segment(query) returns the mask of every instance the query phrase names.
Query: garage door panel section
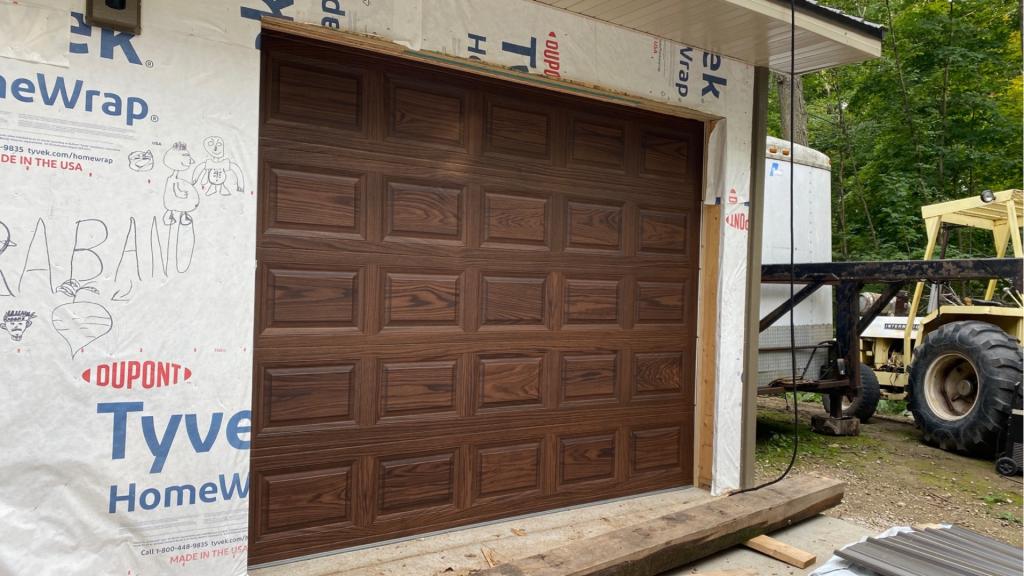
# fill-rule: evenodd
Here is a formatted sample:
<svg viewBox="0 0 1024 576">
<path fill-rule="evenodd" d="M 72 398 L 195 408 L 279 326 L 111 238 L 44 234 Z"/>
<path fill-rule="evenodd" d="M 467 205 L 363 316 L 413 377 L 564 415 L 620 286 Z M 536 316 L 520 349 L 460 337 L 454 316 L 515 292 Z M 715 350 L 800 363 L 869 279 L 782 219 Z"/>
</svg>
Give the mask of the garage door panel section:
<svg viewBox="0 0 1024 576">
<path fill-rule="evenodd" d="M 356 408 L 354 395 L 359 374 L 358 361 L 339 359 L 328 364 L 302 366 L 288 365 L 279 367 L 269 366 L 257 366 L 256 385 L 261 409 L 256 432 L 257 436 L 266 431 L 282 431 L 307 429 L 328 426 L 355 425 Z"/>
<path fill-rule="evenodd" d="M 623 242 L 623 226 L 625 222 L 624 207 L 622 203 L 604 202 L 581 198 L 569 197 L 566 201 L 565 244 L 568 252 L 579 251 L 595 251 L 614 254 L 622 254 L 625 249 Z"/>
<path fill-rule="evenodd" d="M 386 75 L 385 80 L 385 108 L 387 116 L 387 135 L 390 140 L 414 142 L 418 144 L 435 145 L 465 149 L 468 144 L 469 124 L 468 120 L 469 96 L 465 91 L 417 78 Z"/>
<path fill-rule="evenodd" d="M 465 245 L 465 210 L 467 195 L 464 186 L 455 183 L 391 178 L 386 181 L 387 191 L 384 210 L 385 218 L 384 241 L 436 243 Z"/>
<path fill-rule="evenodd" d="M 496 355 L 486 354 L 478 355 L 476 359 L 475 388 L 477 392 L 476 413 L 501 409 L 532 410 L 540 410 L 544 407 L 545 384 L 545 355 L 541 353 L 504 353 Z"/>
<path fill-rule="evenodd" d="M 460 328 L 462 324 L 463 297 L 465 293 L 463 273 L 455 270 L 443 271 L 439 270 L 403 272 L 399 271 L 407 268 L 388 269 L 382 270 L 383 290 L 383 329 L 447 327 L 452 328 Z"/>
<path fill-rule="evenodd" d="M 273 52 L 264 60 L 263 75 L 267 79 L 263 84 L 264 95 L 263 118 L 265 123 L 276 123 L 300 129 L 324 133 L 346 133 L 350 135 L 366 136 L 368 102 L 367 93 L 370 80 L 365 69 L 348 67 L 313 56 L 308 49 Z"/>
<path fill-rule="evenodd" d="M 688 484 L 692 462 L 694 324 L 702 125 L 613 106 L 343 48 L 315 45 L 264 33 L 257 258 L 250 562 L 262 563 L 513 515 Z"/>
<path fill-rule="evenodd" d="M 563 315 L 563 325 L 598 325 L 619 326 L 622 320 L 623 287 L 624 279 L 605 279 L 581 278 L 571 273 L 566 275 L 564 286 Z"/>
<path fill-rule="evenodd" d="M 614 350 L 592 350 L 590 351 L 569 351 L 560 354 L 560 368 L 558 384 L 559 398 L 563 405 L 570 406 L 577 404 L 614 404 L 620 402 L 621 394 L 622 369 L 619 352 Z"/>
<path fill-rule="evenodd" d="M 267 219 L 264 232 L 284 235 L 302 234 L 364 240 L 364 194 L 366 187 L 366 173 L 321 169 L 305 166 L 271 164 L 266 167 L 268 183 L 265 196 Z"/>
<path fill-rule="evenodd" d="M 558 439 L 558 481 L 560 485 L 592 482 L 615 481 L 617 474 L 617 431 L 611 430 L 597 434 L 564 436 Z"/>
<path fill-rule="evenodd" d="M 272 533 L 324 525 L 343 526 L 352 523 L 351 497 L 352 463 L 344 465 L 265 474 L 260 477 L 260 488 L 265 502 L 263 524 L 267 533 Z"/>
<path fill-rule="evenodd" d="M 690 451 L 691 437 L 678 425 L 671 426 L 645 427 L 631 429 L 629 438 L 630 448 L 630 475 L 635 476 L 675 471 L 681 473 Z"/>
<path fill-rule="evenodd" d="M 456 357 L 423 360 L 408 358 L 378 360 L 380 368 L 378 415 L 380 419 L 405 419 L 416 421 L 423 417 L 446 418 L 459 417 L 457 399 L 467 385 L 462 367 L 463 357 Z"/>
<path fill-rule="evenodd" d="M 628 123 L 604 117 L 578 113 L 571 113 L 569 120 L 568 153 L 568 165 L 589 169 L 598 168 L 625 174 L 629 172 L 628 155 Z"/>
<path fill-rule="evenodd" d="M 451 508 L 455 507 L 456 487 L 456 464 L 457 454 L 455 450 L 449 450 L 429 454 L 383 458 L 379 460 L 377 479 L 378 506 L 376 512 L 378 516 L 382 516 L 412 512 L 438 508 Z"/>
<path fill-rule="evenodd" d="M 535 497 L 541 495 L 543 489 L 544 447 L 544 438 L 530 440 L 523 440 L 512 443 L 473 446 L 473 503 L 487 500 Z"/>
<path fill-rule="evenodd" d="M 693 133 L 674 133 L 655 128 L 641 128 L 640 141 L 640 175 L 645 176 L 662 177 L 680 179 L 688 176 L 693 177 L 692 170 L 693 164 L 690 157 L 691 151 L 695 144 Z"/>
<path fill-rule="evenodd" d="M 633 351 L 631 364 L 632 372 L 630 394 L 632 402 L 641 402 L 650 400 L 665 401 L 679 401 L 688 406 L 693 404 L 693 390 L 690 384 L 693 379 L 693 359 L 677 350 L 670 351 Z"/>
<path fill-rule="evenodd" d="M 510 250 L 550 250 L 550 198 L 544 195 L 508 190 L 487 189 L 483 195 L 482 226 L 483 234 L 481 245 L 486 248 L 496 248 Z"/>
<path fill-rule="evenodd" d="M 693 439 L 688 430 L 692 415 L 677 412 L 671 415 L 661 414 L 637 416 L 624 420 L 623 427 L 609 428 L 607 421 L 582 424 L 576 432 L 567 433 L 552 424 L 525 431 L 510 430 L 481 433 L 459 448 L 454 442 L 422 439 L 308 453 L 296 453 L 253 459 L 253 486 L 278 485 L 281 497 L 275 509 L 286 503 L 310 514 L 308 520 L 296 520 L 294 515 L 278 512 L 271 526 L 261 517 L 252 543 L 271 557 L 288 551 L 301 553 L 378 540 L 380 531 L 403 536 L 470 521 L 479 517 L 493 518 L 508 515 L 511 505 L 517 513 L 532 512 L 571 502 L 582 503 L 690 482 L 689 449 Z M 352 492 L 347 509 L 337 501 L 347 484 Z M 269 504 L 264 491 L 253 491 L 251 497 L 264 507 Z"/>
<path fill-rule="evenodd" d="M 483 98 L 484 113 L 483 150 L 486 155 L 505 156 L 527 159 L 537 162 L 552 163 L 554 149 L 553 136 L 560 119 L 557 112 L 540 100 L 526 102 L 486 93 Z"/>
<path fill-rule="evenodd" d="M 361 331 L 364 308 L 361 304 L 361 295 L 366 274 L 366 268 L 330 269 L 311 268 L 307 269 L 277 267 L 271 266 L 260 267 L 257 276 L 262 296 L 259 334 L 295 334 L 314 331 L 326 331 L 340 333 Z"/>
<path fill-rule="evenodd" d="M 549 327 L 549 303 L 550 275 L 522 276 L 510 276 L 497 273 L 483 272 L 481 276 L 480 316 L 482 328 L 491 330 L 496 329 L 508 330 L 525 328 L 544 329 Z"/>
<path fill-rule="evenodd" d="M 689 258 L 693 249 L 691 242 L 692 234 L 690 227 L 698 223 L 690 221 L 691 212 L 673 212 L 651 208 L 642 208 L 639 215 L 638 238 L 639 251 L 640 255 L 649 254 L 664 254 Z"/>
</svg>

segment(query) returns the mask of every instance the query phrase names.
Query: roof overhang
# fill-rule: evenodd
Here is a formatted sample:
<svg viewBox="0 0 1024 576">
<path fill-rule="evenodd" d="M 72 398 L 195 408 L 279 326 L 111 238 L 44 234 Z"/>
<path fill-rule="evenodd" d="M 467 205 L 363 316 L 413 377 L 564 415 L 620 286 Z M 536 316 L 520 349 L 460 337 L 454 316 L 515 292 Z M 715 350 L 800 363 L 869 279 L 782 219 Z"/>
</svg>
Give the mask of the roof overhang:
<svg viewBox="0 0 1024 576">
<path fill-rule="evenodd" d="M 715 52 L 750 64 L 787 72 L 790 68 L 790 0 L 535 0 L 549 5 L 656 36 Z M 796 44 L 795 71 L 800 74 L 880 57 L 884 28 L 869 22 L 820 5 L 813 0 L 796 0 Z"/>
</svg>

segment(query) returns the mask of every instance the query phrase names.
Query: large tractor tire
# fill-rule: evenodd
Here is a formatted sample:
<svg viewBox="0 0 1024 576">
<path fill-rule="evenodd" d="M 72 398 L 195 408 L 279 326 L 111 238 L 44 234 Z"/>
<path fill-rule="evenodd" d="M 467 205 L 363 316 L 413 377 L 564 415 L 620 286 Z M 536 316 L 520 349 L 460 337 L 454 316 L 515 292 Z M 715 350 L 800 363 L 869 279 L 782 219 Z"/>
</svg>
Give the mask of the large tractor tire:
<svg viewBox="0 0 1024 576">
<path fill-rule="evenodd" d="M 1010 419 L 1016 384 L 1022 379 L 1022 354 L 1020 343 L 1000 328 L 990 323 L 972 320 L 955 322 L 942 326 L 927 336 L 916 352 L 909 378 L 908 408 L 922 431 L 924 441 L 947 450 L 959 451 L 980 457 L 992 457 Z"/>
<path fill-rule="evenodd" d="M 880 398 L 880 386 L 876 375 L 869 365 L 860 364 L 861 387 L 857 394 L 848 394 L 843 397 L 843 417 L 857 417 L 861 423 L 867 423 L 875 412 Z M 825 411 L 830 413 L 831 402 L 829 394 L 822 394 L 822 403 Z"/>
</svg>

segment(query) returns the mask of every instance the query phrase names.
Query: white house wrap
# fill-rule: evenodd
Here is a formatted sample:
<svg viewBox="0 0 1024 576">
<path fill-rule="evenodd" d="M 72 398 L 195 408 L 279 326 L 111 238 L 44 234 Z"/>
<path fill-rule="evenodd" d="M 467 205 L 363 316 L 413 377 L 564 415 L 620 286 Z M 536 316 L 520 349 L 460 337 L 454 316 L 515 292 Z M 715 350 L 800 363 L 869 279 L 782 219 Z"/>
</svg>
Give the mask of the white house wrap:
<svg viewBox="0 0 1024 576">
<path fill-rule="evenodd" d="M 753 67 L 736 61 L 525 0 L 158 0 L 144 3 L 141 36 L 87 26 L 83 0 L 0 0 L 0 329 L 0 431 L 0 574 L 160 574 L 245 574 L 254 291 L 259 85 L 259 17 L 272 16 L 379 36 L 413 49 L 481 60 L 687 108 L 702 118 L 718 118 L 708 151 L 706 203 L 723 203 L 716 402 L 735 418 L 715 419 L 715 490 L 739 486 L 741 377 L 747 243 L 746 214 L 749 183 Z"/>
</svg>

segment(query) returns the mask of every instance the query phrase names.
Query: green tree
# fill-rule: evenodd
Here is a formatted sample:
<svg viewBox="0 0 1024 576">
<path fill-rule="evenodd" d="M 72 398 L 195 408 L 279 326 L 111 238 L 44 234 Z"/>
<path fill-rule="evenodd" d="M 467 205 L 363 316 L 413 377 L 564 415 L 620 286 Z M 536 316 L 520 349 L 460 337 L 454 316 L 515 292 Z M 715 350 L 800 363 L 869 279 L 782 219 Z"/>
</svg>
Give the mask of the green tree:
<svg viewBox="0 0 1024 576">
<path fill-rule="evenodd" d="M 1011 0 L 832 0 L 828 4 L 887 26 L 881 59 L 804 76 L 804 93 L 808 116 L 809 145 L 831 156 L 833 167 L 834 256 L 838 260 L 920 258 L 926 240 L 919 208 L 925 204 L 977 194 L 984 189 L 1021 188 L 1024 171 L 1022 129 L 1022 57 L 1020 4 Z M 990 243 L 968 232 L 951 236 L 952 253 L 991 253 Z M 770 119 L 770 127 L 778 127 L 777 107 Z"/>
</svg>

